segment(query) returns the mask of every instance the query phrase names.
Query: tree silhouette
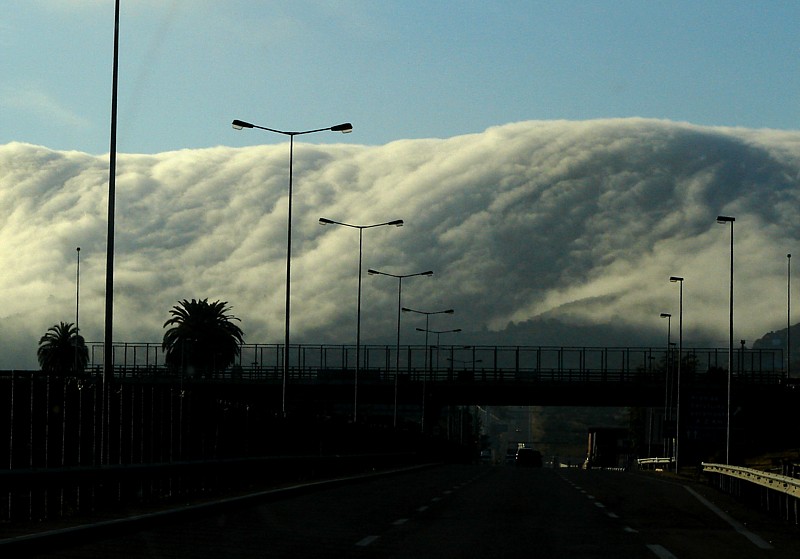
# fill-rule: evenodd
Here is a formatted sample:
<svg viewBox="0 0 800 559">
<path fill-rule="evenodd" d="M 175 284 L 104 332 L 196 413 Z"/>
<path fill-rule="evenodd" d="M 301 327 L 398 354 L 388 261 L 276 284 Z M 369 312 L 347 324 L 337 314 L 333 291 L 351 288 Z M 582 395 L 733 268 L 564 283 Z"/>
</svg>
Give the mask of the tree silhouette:
<svg viewBox="0 0 800 559">
<path fill-rule="evenodd" d="M 77 328 L 71 323 L 62 322 L 49 328 L 39 341 L 39 346 L 37 352 L 38 361 L 42 371 L 56 375 L 65 375 L 69 372 L 73 374 L 83 372 L 88 362 L 88 349 L 82 336 L 78 334 Z"/>
<path fill-rule="evenodd" d="M 243 332 L 233 321 L 240 320 L 229 313 L 231 309 L 226 302 L 216 301 L 210 304 L 207 299 L 190 301 L 183 299 L 169 311 L 172 317 L 163 324 L 164 328 L 171 327 L 165 332 L 162 343 L 162 349 L 166 352 L 165 360 L 167 365 L 174 370 L 197 373 L 210 377 L 214 372 L 221 371 L 233 363 L 240 351 L 240 345 L 243 341 Z"/>
</svg>

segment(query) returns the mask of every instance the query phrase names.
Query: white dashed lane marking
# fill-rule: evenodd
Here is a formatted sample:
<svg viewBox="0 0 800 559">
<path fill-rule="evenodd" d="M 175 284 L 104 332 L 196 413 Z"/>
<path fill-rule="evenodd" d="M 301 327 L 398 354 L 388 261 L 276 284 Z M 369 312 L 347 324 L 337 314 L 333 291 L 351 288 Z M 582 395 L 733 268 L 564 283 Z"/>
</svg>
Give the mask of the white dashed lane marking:
<svg viewBox="0 0 800 559">
<path fill-rule="evenodd" d="M 373 543 L 378 539 L 379 539 L 379 536 L 372 535 L 366 537 L 359 541 L 355 544 L 357 547 L 364 547 L 368 546 Z"/>
<path fill-rule="evenodd" d="M 676 559 L 678 558 L 667 550 L 667 549 L 660 545 L 656 544 L 647 544 L 647 548 L 656 555 L 660 559 Z"/>
</svg>

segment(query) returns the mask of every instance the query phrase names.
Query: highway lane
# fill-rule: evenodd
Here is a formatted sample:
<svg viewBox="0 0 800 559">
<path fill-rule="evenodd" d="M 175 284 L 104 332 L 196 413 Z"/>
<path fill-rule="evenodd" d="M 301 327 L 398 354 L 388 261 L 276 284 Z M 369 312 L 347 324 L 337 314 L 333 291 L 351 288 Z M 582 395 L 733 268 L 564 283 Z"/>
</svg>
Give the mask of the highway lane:
<svg viewBox="0 0 800 559">
<path fill-rule="evenodd" d="M 564 557 L 601 558 L 619 557 L 708 558 L 799 557 L 796 530 L 741 507 L 709 488 L 691 487 L 649 475 L 614 472 L 454 465 L 437 467 L 328 489 L 184 521 L 169 522 L 155 528 L 58 550 L 39 557 L 204 557 L 381 558 Z M 719 516 L 724 508 L 729 518 Z"/>
</svg>

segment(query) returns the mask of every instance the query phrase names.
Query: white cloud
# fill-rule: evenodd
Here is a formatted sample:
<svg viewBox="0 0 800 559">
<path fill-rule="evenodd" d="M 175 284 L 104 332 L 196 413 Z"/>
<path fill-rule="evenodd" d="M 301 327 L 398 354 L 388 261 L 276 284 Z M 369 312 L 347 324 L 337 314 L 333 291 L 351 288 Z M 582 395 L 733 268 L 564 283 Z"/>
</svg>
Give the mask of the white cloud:
<svg viewBox="0 0 800 559">
<path fill-rule="evenodd" d="M 684 275 L 685 343 L 727 345 L 729 231 L 714 221 L 718 213 L 736 215 L 736 338 L 751 340 L 786 324 L 786 254 L 799 237 L 800 133 L 700 127 L 664 121 L 625 119 L 578 122 L 524 122 L 491 128 L 483 133 L 440 140 L 400 141 L 381 146 L 295 144 L 293 237 L 292 340 L 310 343 L 354 343 L 359 233 L 352 229 L 318 226 L 320 216 L 359 225 L 402 218 L 406 226 L 365 230 L 362 326 L 365 342 L 392 343 L 396 317 L 396 282 L 365 275 L 370 267 L 394 273 L 411 273 L 434 269 L 435 277 L 404 281 L 404 305 L 420 309 L 456 308 L 456 314 L 431 323 L 431 328 L 463 328 L 457 343 L 508 343 L 533 345 L 662 344 L 661 312 L 677 313 L 677 289 L 668 276 Z M 160 342 L 169 308 L 183 298 L 221 299 L 231 303 L 250 343 L 281 343 L 283 338 L 287 184 L 287 144 L 241 148 L 218 148 L 118 157 L 115 274 L 115 340 Z M 107 158 L 16 143 L 0 146 L 0 337 L 0 367 L 34 367 L 37 339 L 55 322 L 74 319 L 76 246 L 81 246 L 81 329 L 91 341 L 103 338 Z M 404 319 L 403 343 L 421 343 L 413 316 Z"/>
</svg>

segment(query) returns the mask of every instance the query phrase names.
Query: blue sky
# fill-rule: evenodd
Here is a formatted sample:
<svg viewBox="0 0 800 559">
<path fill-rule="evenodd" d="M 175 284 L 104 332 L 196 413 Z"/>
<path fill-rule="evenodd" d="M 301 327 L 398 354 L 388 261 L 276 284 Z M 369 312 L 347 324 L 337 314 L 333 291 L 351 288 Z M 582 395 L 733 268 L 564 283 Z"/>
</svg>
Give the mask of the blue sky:
<svg viewBox="0 0 800 559">
<path fill-rule="evenodd" d="M 800 18 L 800 2 L 483 1 L 445 2 L 414 1 L 294 1 L 122 0 L 118 151 L 144 153 L 222 145 L 236 146 L 283 142 L 285 138 L 254 132 L 233 132 L 229 123 L 235 117 L 278 129 L 301 130 L 351 121 L 355 128 L 353 136 L 316 134 L 314 143 L 342 141 L 378 146 L 399 139 L 451 137 L 514 121 L 642 116 L 711 125 L 799 130 L 800 124 L 800 41 L 796 26 Z M 114 1 L 110 0 L 10 0 L 0 20 L 0 144 L 16 141 L 97 154 L 108 151 Z"/>
</svg>

